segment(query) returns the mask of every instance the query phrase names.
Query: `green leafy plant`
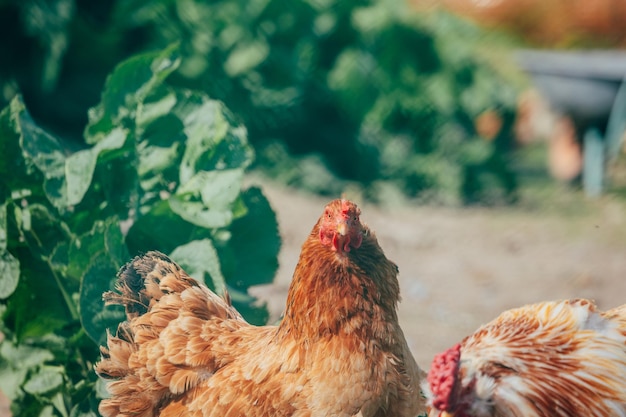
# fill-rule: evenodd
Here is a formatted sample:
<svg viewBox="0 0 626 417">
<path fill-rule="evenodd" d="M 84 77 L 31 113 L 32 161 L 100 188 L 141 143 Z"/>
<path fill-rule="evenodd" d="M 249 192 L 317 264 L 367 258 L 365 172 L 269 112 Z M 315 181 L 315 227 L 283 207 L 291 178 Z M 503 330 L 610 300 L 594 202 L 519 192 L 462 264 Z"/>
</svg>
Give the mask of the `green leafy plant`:
<svg viewBox="0 0 626 417">
<path fill-rule="evenodd" d="M 287 5 L 279 0 L 226 0 L 218 2 L 156 0 L 120 3 L 116 14 L 123 26 L 142 30 L 155 45 L 181 38 L 184 59 L 175 81 L 208 91 L 210 95 L 224 100 L 245 122 L 259 156 L 256 166 L 272 176 L 293 185 L 333 195 L 356 183 L 371 200 L 384 200 L 384 190 L 393 187 L 408 197 L 449 204 L 510 201 L 515 198 L 516 180 L 506 161 L 513 141 L 512 129 L 516 104 L 516 88 L 506 72 L 502 53 L 495 63 L 488 54 L 496 42 L 477 27 L 445 13 L 418 13 L 404 0 L 363 0 L 348 2 L 333 0 L 294 0 Z M 475 123 L 484 112 L 496 113 L 502 126 L 496 136 L 482 137 Z"/>
<path fill-rule="evenodd" d="M 244 172 L 253 160 L 253 152 L 246 139 L 246 131 L 221 103 L 198 92 L 172 87 L 165 81 L 181 62 L 177 45 L 160 51 L 137 55 L 120 64 L 108 78 L 99 104 L 90 110 L 84 136 L 88 147 L 71 153 L 64 142 L 36 125 L 18 95 L 0 114 L 0 296 L 1 329 L 5 339 L 0 343 L 0 388 L 12 401 L 12 410 L 15 416 L 97 416 L 98 384 L 92 366 L 98 358 L 98 345 L 104 343 L 106 328 L 114 331 L 124 312 L 102 304 L 102 293 L 111 288 L 118 268 L 136 254 L 155 249 L 169 254 L 196 278 L 203 280 L 218 293 L 228 290 L 236 307 L 253 323 L 265 323 L 268 311 L 247 293 L 248 286 L 271 282 L 275 272 L 280 241 L 274 212 L 258 187 L 243 189 Z"/>
<path fill-rule="evenodd" d="M 67 44 L 62 67 L 57 78 L 50 81 L 37 71 L 23 71 L 18 59 L 8 61 L 7 71 L 29 95 L 25 95 L 42 120 L 59 131 L 65 131 L 85 113 L 79 106 L 99 92 L 106 69 L 133 51 L 161 48 L 175 41 L 181 43 L 181 64 L 168 81 L 180 86 L 206 92 L 212 97 L 223 101 L 244 121 L 258 156 L 252 166 L 283 182 L 320 193 L 335 195 L 355 185 L 371 200 L 384 201 L 392 194 L 444 204 L 507 202 L 515 199 L 518 184 L 510 163 L 517 90 L 507 67 L 503 40 L 446 13 L 418 13 L 406 0 L 293 0 L 288 3 L 278 0 L 183 0 L 113 1 L 105 3 L 68 0 L 8 0 L 6 14 L 13 9 L 18 10 L 22 20 L 48 3 L 48 11 L 35 40 L 48 33 L 61 46 Z M 500 134 L 485 139 L 476 127 L 476 121 L 484 112 L 497 114 L 501 122 Z M 58 55 L 40 53 L 43 62 L 59 62 Z M 25 37 L 22 48 L 37 51 L 31 37 Z M 33 91 L 41 82 L 51 86 L 47 92 Z M 2 90 L 11 91 L 10 81 Z M 21 53 L 6 53 L 21 58 Z"/>
</svg>

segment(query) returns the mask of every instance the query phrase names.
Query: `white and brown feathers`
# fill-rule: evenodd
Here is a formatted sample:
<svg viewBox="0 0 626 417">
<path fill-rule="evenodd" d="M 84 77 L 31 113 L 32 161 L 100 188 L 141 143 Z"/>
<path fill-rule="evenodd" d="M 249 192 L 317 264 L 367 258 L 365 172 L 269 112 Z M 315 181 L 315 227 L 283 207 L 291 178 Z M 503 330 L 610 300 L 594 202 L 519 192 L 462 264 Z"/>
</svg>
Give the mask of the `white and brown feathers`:
<svg viewBox="0 0 626 417">
<path fill-rule="evenodd" d="M 507 311 L 491 322 L 483 326 L 461 343 L 435 358 L 424 387 L 431 409 L 430 416 L 486 417 L 490 416 L 507 417 L 587 416 L 606 417 L 626 416 L 626 305 L 603 313 L 591 301 L 578 299 L 566 301 L 539 303 Z"/>
</svg>

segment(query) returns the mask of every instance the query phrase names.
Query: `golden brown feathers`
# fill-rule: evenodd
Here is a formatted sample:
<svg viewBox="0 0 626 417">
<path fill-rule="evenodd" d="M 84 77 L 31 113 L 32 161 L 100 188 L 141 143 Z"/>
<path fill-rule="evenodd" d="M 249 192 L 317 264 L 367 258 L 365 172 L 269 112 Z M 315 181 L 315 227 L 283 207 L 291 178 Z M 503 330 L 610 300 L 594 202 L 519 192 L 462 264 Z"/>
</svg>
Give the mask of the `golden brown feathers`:
<svg viewBox="0 0 626 417">
<path fill-rule="evenodd" d="M 419 393 L 419 370 L 409 350 L 397 320 L 396 307 L 399 297 L 396 265 L 385 257 L 373 234 L 360 221 L 358 207 L 347 200 L 335 200 L 329 204 L 304 244 L 289 292 L 285 317 L 280 326 L 253 326 L 248 324 L 230 304 L 188 276 L 182 269 L 163 254 L 151 252 L 135 259 L 120 270 L 116 291 L 104 294 L 106 302 L 125 305 L 128 320 L 120 325 L 115 336 L 109 335 L 106 349 L 102 347 L 102 361 L 95 367 L 99 375 L 109 380 L 110 398 L 102 401 L 99 411 L 105 416 L 276 416 L 414 416 L 424 408 Z"/>
</svg>

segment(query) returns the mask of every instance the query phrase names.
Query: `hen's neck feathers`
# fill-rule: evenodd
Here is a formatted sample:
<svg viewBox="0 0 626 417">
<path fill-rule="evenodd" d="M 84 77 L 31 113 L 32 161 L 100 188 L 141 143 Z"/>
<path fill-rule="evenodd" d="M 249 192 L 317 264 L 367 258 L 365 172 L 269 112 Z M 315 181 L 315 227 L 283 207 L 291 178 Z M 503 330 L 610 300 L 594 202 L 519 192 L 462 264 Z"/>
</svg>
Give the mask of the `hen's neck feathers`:
<svg viewBox="0 0 626 417">
<path fill-rule="evenodd" d="M 338 253 L 329 246 L 322 245 L 319 239 L 319 222 L 303 245 L 301 253 L 288 294 L 285 314 L 278 333 L 308 341 L 312 341 L 332 335 L 352 335 L 369 339 L 375 338 L 385 344 L 392 343 L 397 319 L 396 305 L 399 300 L 398 270 L 396 264 L 387 259 L 379 245 L 375 236 L 367 227 L 363 227 L 363 240 L 360 247 L 344 253 Z"/>
</svg>

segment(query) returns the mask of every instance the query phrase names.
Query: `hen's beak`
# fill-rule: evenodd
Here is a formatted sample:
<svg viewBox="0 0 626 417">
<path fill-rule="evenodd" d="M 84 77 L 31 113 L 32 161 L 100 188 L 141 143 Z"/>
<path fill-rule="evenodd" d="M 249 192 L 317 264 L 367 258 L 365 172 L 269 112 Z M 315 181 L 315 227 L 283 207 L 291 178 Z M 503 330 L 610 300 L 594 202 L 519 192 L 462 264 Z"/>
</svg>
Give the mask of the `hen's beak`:
<svg viewBox="0 0 626 417">
<path fill-rule="evenodd" d="M 340 250 L 340 252 L 350 252 L 352 247 L 353 249 L 359 248 L 362 242 L 362 236 L 359 229 L 360 225 L 356 221 L 354 225 L 352 219 L 346 218 L 338 222 L 336 226 L 336 231 L 333 237 L 333 243 L 335 250 Z"/>
<path fill-rule="evenodd" d="M 445 411 L 443 411 L 440 415 L 440 417 L 454 417 L 454 414 L 453 413 L 451 414 Z"/>
</svg>

